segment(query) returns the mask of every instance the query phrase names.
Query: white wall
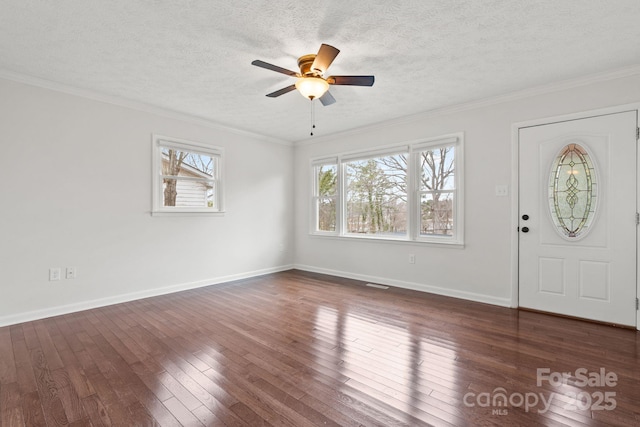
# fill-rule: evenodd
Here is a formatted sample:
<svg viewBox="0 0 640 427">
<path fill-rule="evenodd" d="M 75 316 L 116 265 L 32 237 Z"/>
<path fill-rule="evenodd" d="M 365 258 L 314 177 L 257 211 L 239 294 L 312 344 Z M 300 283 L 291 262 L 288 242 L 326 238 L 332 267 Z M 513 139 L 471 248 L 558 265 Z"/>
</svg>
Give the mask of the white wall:
<svg viewBox="0 0 640 427">
<path fill-rule="evenodd" d="M 292 195 L 293 147 L 249 135 L 153 112 L 126 107 L 7 80 L 0 81 L 0 326 L 58 313 L 288 268 L 292 262 Z M 209 143 L 226 148 L 226 214 L 221 217 L 151 217 L 151 133 Z M 48 281 L 49 267 L 78 267 L 78 277 L 73 280 Z"/>
<path fill-rule="evenodd" d="M 340 135 L 304 141 L 295 148 L 244 133 L 234 132 L 145 108 L 132 108 L 7 80 L 0 80 L 0 326 L 54 314 L 295 267 L 495 303 L 509 306 L 512 286 L 512 197 L 495 197 L 495 185 L 512 184 L 512 123 L 640 101 L 640 75 L 634 74 L 526 97 L 516 96 L 499 103 L 420 115 Z M 465 248 L 457 249 L 416 244 L 313 237 L 309 235 L 310 181 L 309 158 L 398 143 L 463 131 L 465 135 Z M 151 217 L 151 133 L 211 143 L 226 149 L 226 215 L 222 217 Z M 48 282 L 49 267 L 77 266 L 78 279 Z M 416 265 L 408 264 L 409 253 L 416 254 Z"/>
<path fill-rule="evenodd" d="M 511 304 L 512 278 L 512 240 L 513 220 L 517 212 L 512 212 L 512 197 L 495 197 L 495 185 L 512 185 L 512 123 L 636 102 L 640 101 L 640 75 L 636 72 L 624 77 L 604 78 L 561 86 L 504 97 L 502 101 L 434 113 L 427 113 L 346 134 L 300 142 L 295 153 L 295 210 L 296 214 L 295 263 L 298 268 L 428 291 L 507 306 Z M 438 136 L 457 132 L 465 132 L 465 247 L 461 249 L 428 246 L 415 243 L 393 243 L 365 240 L 316 237 L 309 234 L 311 175 L 308 161 L 312 158 Z M 415 254 L 416 264 L 408 264 L 408 254 Z"/>
</svg>

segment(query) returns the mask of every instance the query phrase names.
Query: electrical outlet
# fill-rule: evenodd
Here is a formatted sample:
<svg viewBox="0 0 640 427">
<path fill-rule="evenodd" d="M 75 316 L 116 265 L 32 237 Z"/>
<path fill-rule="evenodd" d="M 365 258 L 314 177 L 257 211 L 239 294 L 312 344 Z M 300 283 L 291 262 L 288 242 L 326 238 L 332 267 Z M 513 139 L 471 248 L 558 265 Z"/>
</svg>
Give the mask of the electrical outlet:
<svg viewBox="0 0 640 427">
<path fill-rule="evenodd" d="M 409 254 L 409 263 L 411 264 L 415 264 L 415 254 Z"/>
<path fill-rule="evenodd" d="M 66 279 L 75 279 L 77 275 L 77 268 L 75 267 L 67 267 L 66 270 Z"/>
<path fill-rule="evenodd" d="M 61 279 L 61 269 L 58 267 L 54 267 L 56 268 L 50 268 L 49 271 L 49 281 L 57 281 Z"/>
</svg>

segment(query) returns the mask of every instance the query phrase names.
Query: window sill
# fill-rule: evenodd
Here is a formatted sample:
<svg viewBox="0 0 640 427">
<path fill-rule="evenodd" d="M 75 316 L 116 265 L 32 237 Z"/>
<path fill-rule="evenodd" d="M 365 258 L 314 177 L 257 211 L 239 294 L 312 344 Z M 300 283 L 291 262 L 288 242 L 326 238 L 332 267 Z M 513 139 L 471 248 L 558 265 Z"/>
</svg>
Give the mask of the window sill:
<svg viewBox="0 0 640 427">
<path fill-rule="evenodd" d="M 344 235 L 314 232 L 309 233 L 310 237 L 315 238 L 332 239 L 339 240 L 362 241 L 380 243 L 386 243 L 406 245 L 408 244 L 413 245 L 437 247 L 441 248 L 464 249 L 465 244 L 458 241 L 432 240 L 426 240 L 422 239 L 418 240 L 412 240 L 408 238 L 404 239 L 393 238 L 377 236 L 364 236 L 349 234 Z"/>
<path fill-rule="evenodd" d="M 225 215 L 225 211 L 217 211 L 213 212 L 201 211 L 151 211 L 151 216 L 158 217 L 175 217 L 179 216 L 192 217 L 204 216 L 205 217 L 220 217 Z"/>
</svg>

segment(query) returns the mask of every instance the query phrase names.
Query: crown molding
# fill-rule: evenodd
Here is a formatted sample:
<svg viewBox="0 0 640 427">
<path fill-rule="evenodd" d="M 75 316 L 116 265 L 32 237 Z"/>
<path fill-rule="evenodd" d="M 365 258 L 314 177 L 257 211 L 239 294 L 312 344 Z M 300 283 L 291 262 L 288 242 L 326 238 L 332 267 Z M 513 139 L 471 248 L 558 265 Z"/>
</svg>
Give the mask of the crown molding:
<svg viewBox="0 0 640 427">
<path fill-rule="evenodd" d="M 308 139 L 295 141 L 293 146 L 304 146 L 328 142 L 339 138 L 352 136 L 363 132 L 383 129 L 419 120 L 430 119 L 437 117 L 519 100 L 536 96 L 558 92 L 574 88 L 627 77 L 640 74 L 640 64 L 572 79 L 564 80 L 508 93 L 501 95 L 449 106 L 388 120 L 372 125 L 360 127 L 319 137 L 312 140 Z"/>
<path fill-rule="evenodd" d="M 439 108 L 392 119 L 372 125 L 364 126 L 315 138 L 295 141 L 287 141 L 252 132 L 226 126 L 209 119 L 141 102 L 75 87 L 40 78 L 14 72 L 0 68 L 0 78 L 24 84 L 64 93 L 135 110 L 149 113 L 247 137 L 275 144 L 289 146 L 303 146 L 326 142 L 368 131 L 387 128 L 421 119 L 429 119 L 444 115 L 456 113 L 556 92 L 593 84 L 640 74 L 640 64 L 594 74 L 573 79 L 569 79 L 512 92 L 497 96 Z"/>
<path fill-rule="evenodd" d="M 104 94 L 99 92 L 75 87 L 40 78 L 14 72 L 0 68 L 0 78 L 19 83 L 59 92 L 135 110 L 206 127 L 275 144 L 290 146 L 294 145 L 292 141 L 287 141 L 223 125 L 212 120 L 203 117 L 197 116 L 158 106 L 111 95 Z"/>
</svg>

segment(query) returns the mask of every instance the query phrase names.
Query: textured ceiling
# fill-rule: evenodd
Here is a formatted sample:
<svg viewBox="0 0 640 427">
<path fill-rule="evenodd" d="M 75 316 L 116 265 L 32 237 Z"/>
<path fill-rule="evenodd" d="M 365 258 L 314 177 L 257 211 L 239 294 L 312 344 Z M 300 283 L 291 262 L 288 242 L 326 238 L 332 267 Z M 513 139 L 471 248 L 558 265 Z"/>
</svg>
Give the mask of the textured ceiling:
<svg viewBox="0 0 640 427">
<path fill-rule="evenodd" d="M 150 0 L 2 0 L 0 7 L 0 72 L 44 79 L 65 85 L 175 110 L 238 129 L 293 142 L 309 138 L 310 102 L 295 92 L 273 99 L 263 95 L 294 83 L 293 78 L 250 65 L 255 58 L 296 71 L 298 56 L 316 52 L 322 42 L 341 49 L 328 74 L 375 74 L 376 80 L 374 87 L 331 87 L 337 103 L 325 108 L 316 101 L 316 135 L 326 135 L 442 107 L 478 100 L 540 85 L 640 64 L 640 1 L 636 0 L 413 0 L 409 1 L 365 0 L 305 2 L 289 0 L 194 0 L 172 1 Z"/>
</svg>

